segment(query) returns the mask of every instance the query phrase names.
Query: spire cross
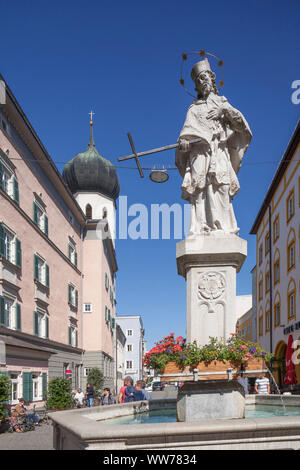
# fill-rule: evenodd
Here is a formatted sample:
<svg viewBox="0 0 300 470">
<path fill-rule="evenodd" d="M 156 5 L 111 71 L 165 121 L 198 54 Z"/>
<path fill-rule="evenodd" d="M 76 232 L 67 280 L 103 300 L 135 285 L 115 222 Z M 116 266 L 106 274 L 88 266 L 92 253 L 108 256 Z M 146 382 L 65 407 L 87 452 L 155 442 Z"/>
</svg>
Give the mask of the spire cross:
<svg viewBox="0 0 300 470">
<path fill-rule="evenodd" d="M 90 122 L 93 123 L 93 115 L 94 115 L 96 114 L 92 111 L 88 113 L 90 116 Z"/>
</svg>

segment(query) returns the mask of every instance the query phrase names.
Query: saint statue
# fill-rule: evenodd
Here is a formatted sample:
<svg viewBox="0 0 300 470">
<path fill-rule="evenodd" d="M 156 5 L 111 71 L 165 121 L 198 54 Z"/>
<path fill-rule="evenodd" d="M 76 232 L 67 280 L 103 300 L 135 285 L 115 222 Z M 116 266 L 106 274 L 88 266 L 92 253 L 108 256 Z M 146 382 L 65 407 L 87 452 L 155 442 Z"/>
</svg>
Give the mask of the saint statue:
<svg viewBox="0 0 300 470">
<path fill-rule="evenodd" d="M 176 165 L 183 179 L 182 186 L 182 198 L 189 201 L 191 205 L 191 221 L 189 237 L 203 233 L 212 234 L 217 231 L 236 234 L 239 232 L 232 205 L 232 200 L 240 188 L 237 176 L 243 156 L 246 151 L 252 136 L 249 126 L 241 112 L 231 106 L 224 96 L 219 96 L 215 81 L 215 75 L 211 70 L 208 60 L 206 58 L 195 64 L 191 72 L 191 77 L 195 84 L 195 89 L 198 94 L 197 98 L 188 109 L 186 119 L 178 140 L 179 146 L 176 151 Z M 197 143 L 190 144 L 189 141 L 197 138 L 202 139 Z"/>
</svg>

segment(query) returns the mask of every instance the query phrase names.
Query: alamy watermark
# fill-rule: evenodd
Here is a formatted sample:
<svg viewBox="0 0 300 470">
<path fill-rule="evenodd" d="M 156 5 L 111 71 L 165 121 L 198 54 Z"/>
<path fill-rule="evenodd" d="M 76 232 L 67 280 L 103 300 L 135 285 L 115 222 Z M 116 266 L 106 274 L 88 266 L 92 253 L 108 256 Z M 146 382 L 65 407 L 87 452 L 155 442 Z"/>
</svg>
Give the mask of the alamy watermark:
<svg viewBox="0 0 300 470">
<path fill-rule="evenodd" d="M 177 240 L 181 240 L 186 237 L 189 231 L 190 223 L 190 204 L 184 204 L 174 203 L 170 205 L 166 203 L 146 205 L 142 203 L 138 203 L 128 204 L 128 196 L 120 196 L 118 200 L 118 209 L 116 213 L 117 220 L 114 219 L 114 215 L 107 210 L 107 220 L 109 227 L 109 231 L 103 229 L 103 221 L 99 215 L 108 209 L 102 202 L 93 209 L 95 218 L 99 219 L 96 234 L 97 238 L 100 239 L 111 237 L 121 240 L 131 239 L 132 240 L 168 240 L 172 239 Z M 115 230 L 112 229 L 115 224 Z"/>
<path fill-rule="evenodd" d="M 291 98 L 292 103 L 296 105 L 300 104 L 300 80 L 294 80 L 291 85 L 291 88 L 296 90 L 292 93 Z"/>
</svg>

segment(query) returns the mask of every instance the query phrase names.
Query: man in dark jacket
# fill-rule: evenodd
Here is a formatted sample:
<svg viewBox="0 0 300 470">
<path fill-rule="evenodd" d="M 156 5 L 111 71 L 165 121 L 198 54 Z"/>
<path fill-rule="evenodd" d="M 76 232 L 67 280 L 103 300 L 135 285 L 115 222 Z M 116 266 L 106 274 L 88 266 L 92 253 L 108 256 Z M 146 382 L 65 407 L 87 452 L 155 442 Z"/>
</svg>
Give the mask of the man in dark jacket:
<svg viewBox="0 0 300 470">
<path fill-rule="evenodd" d="M 93 407 L 94 405 L 94 387 L 89 382 L 87 385 L 86 392 L 86 396 L 88 403 L 88 407 Z"/>
</svg>

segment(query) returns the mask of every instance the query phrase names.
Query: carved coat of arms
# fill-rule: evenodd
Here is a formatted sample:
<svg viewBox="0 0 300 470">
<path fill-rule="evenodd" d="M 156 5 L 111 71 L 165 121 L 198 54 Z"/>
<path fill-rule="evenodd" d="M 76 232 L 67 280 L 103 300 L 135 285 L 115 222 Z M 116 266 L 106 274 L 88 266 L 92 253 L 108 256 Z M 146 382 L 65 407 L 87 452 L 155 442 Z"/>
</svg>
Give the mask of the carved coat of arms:
<svg viewBox="0 0 300 470">
<path fill-rule="evenodd" d="M 203 298 L 212 300 L 217 298 L 221 296 L 225 289 L 226 284 L 224 276 L 222 274 L 215 272 L 209 272 L 201 275 L 198 284 L 198 289 L 199 293 Z"/>
</svg>

